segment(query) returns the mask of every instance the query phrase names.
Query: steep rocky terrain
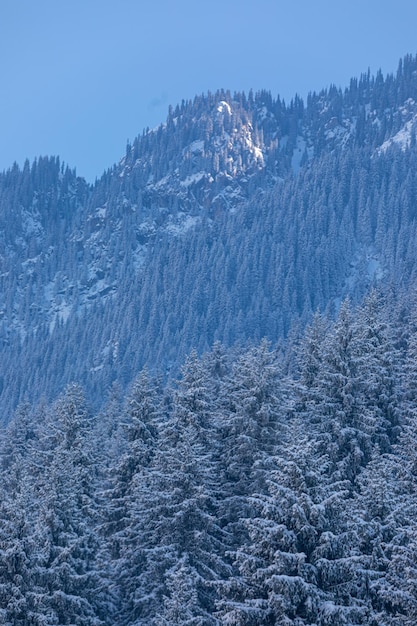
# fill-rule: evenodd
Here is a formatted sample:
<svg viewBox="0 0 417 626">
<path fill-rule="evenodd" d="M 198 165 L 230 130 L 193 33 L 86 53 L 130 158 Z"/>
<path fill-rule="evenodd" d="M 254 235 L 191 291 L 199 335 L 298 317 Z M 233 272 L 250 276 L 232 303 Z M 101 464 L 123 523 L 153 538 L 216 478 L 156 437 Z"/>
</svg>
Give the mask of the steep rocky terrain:
<svg viewBox="0 0 417 626">
<path fill-rule="evenodd" d="M 275 341 L 286 336 L 295 323 L 308 321 L 315 310 L 335 309 L 347 293 L 359 299 L 373 282 L 407 286 L 415 271 L 414 238 L 415 193 L 414 174 L 417 103 L 417 60 L 410 56 L 401 61 L 396 76 L 364 75 L 343 91 L 334 87 L 309 96 L 305 104 L 298 96 L 289 105 L 265 92 L 245 95 L 221 92 L 199 96 L 169 110 L 166 124 L 144 132 L 127 147 L 125 156 L 91 187 L 57 159 L 44 157 L 20 170 L 16 165 L 0 176 L 0 310 L 2 414 L 6 422 L 18 401 L 56 395 L 65 383 L 75 380 L 84 383 L 92 400 L 98 403 L 113 380 L 126 384 L 142 364 L 168 372 L 193 345 L 202 352 L 218 338 L 229 344 L 267 337 Z"/>
</svg>

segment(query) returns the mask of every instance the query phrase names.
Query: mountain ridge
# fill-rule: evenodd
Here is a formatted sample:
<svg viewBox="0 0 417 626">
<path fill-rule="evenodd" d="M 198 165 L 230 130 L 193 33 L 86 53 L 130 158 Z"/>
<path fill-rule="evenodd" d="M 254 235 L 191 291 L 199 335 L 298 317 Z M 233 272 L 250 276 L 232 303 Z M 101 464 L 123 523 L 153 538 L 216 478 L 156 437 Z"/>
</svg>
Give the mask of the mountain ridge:
<svg viewBox="0 0 417 626">
<path fill-rule="evenodd" d="M 145 362 L 166 370 L 195 345 L 201 352 L 218 338 L 229 344 L 267 336 L 274 341 L 286 336 L 293 322 L 306 323 L 314 310 L 335 306 L 348 293 L 359 298 L 371 283 L 397 280 L 400 264 L 409 266 L 401 281 L 411 276 L 414 259 L 390 261 L 385 230 L 394 229 L 391 240 L 400 236 L 402 216 L 391 224 L 382 202 L 398 204 L 402 176 L 414 154 L 417 89 L 417 59 L 409 55 L 400 62 L 397 75 L 364 74 L 344 91 L 335 87 L 308 96 L 306 105 L 298 96 L 287 105 L 267 92 L 232 95 L 226 91 L 203 95 L 169 110 L 166 124 L 138 136 L 127 148 L 124 157 L 91 186 L 55 157 L 37 159 L 31 166 L 27 161 L 21 171 L 16 165 L 0 176 L 0 250 L 2 265 L 0 278 L 1 336 L 3 347 L 3 415 L 8 415 L 23 397 L 56 394 L 65 382 L 84 380 L 96 401 L 113 379 L 127 383 Z M 398 187 L 389 197 L 385 170 L 397 170 Z M 406 220 L 413 218 L 413 192 L 407 182 L 405 194 L 409 196 Z M 382 187 L 377 190 L 371 177 L 380 177 Z M 19 371 L 17 382 L 8 370 Z"/>
</svg>

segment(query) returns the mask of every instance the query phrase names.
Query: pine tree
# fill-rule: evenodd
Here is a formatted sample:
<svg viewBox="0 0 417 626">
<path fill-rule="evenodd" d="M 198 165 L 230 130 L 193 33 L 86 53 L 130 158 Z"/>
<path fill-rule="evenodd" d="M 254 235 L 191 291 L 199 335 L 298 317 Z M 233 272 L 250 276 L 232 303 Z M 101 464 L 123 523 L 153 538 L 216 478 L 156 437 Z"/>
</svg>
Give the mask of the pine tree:
<svg viewBox="0 0 417 626">
<path fill-rule="evenodd" d="M 359 341 L 350 304 L 347 300 L 342 305 L 334 328 L 327 334 L 324 349 L 323 361 L 321 365 L 314 391 L 317 400 L 311 407 L 310 419 L 319 424 L 318 429 L 324 445 L 328 452 L 332 466 L 333 481 L 348 480 L 352 485 L 360 468 L 370 456 L 371 444 L 370 435 L 367 431 L 367 424 L 363 420 L 361 400 L 361 382 L 359 368 Z"/>
<path fill-rule="evenodd" d="M 246 351 L 235 362 L 225 387 L 219 433 L 223 441 L 220 450 L 222 477 L 218 514 L 229 540 L 229 553 L 234 568 L 232 576 L 222 580 L 218 585 L 220 596 L 218 605 L 219 614 L 224 623 L 237 624 L 264 623 L 259 621 L 263 608 L 262 599 L 265 599 L 266 588 L 256 591 L 256 584 L 253 590 L 243 576 L 239 576 L 239 554 L 248 544 L 256 509 L 255 504 L 265 498 L 272 462 L 271 457 L 280 445 L 284 445 L 286 430 L 286 389 L 276 355 L 270 348 L 267 341 L 263 341 L 260 345 Z M 243 601 L 245 597 L 254 599 L 254 603 Z M 269 613 L 267 608 L 265 615 L 268 623 Z"/>
<path fill-rule="evenodd" d="M 2 433 L 1 445 L 0 524 L 0 622 L 8 625 L 41 624 L 43 619 L 37 610 L 38 583 L 35 572 L 37 548 L 35 528 L 39 503 L 37 499 L 36 482 L 36 456 L 34 452 L 36 441 L 36 417 L 30 405 L 26 403 L 16 409 L 13 419 Z"/>
<path fill-rule="evenodd" d="M 301 436 L 295 445 L 287 441 L 280 455 L 270 458 L 266 490 L 262 493 L 257 493 L 248 498 L 252 514 L 243 521 L 247 531 L 246 539 L 233 551 L 236 573 L 223 587 L 224 595 L 218 605 L 221 622 L 225 624 L 247 626 L 281 624 L 308 624 L 317 623 L 321 604 L 325 597 L 317 585 L 317 572 L 311 557 L 323 522 L 322 506 L 315 504 L 312 495 L 319 486 L 320 475 L 316 475 L 315 459 L 311 454 L 312 443 L 296 426 L 295 422 L 290 426 L 294 433 L 294 441 Z"/>
<path fill-rule="evenodd" d="M 38 484 L 39 494 L 39 508 L 36 521 L 36 528 L 38 552 L 34 570 L 39 590 L 37 599 L 38 611 L 52 623 L 99 626 L 104 623 L 100 614 L 107 602 L 106 595 L 107 583 L 96 569 L 96 555 L 98 550 L 97 515 L 94 493 L 96 488 L 95 475 L 95 460 L 93 456 L 91 439 L 92 425 L 83 392 L 78 386 L 72 384 L 52 407 L 45 428 L 45 438 L 40 452 L 44 459 L 49 456 L 51 460 Z"/>
<path fill-rule="evenodd" d="M 179 559 L 177 563 L 169 570 L 165 573 L 167 594 L 164 598 L 162 607 L 150 623 L 154 626 L 170 626 L 174 624 L 180 626 L 205 626 L 209 624 L 218 624 L 211 614 L 204 610 L 199 600 L 197 590 L 199 585 L 199 581 L 194 568 L 189 566 L 186 556 Z"/>
<path fill-rule="evenodd" d="M 194 605 L 193 613 L 201 618 L 211 613 L 213 604 L 213 582 L 226 568 L 222 561 L 222 534 L 216 518 L 213 499 L 216 483 L 216 468 L 211 447 L 213 432 L 210 413 L 210 398 L 204 370 L 194 351 L 187 360 L 182 370 L 182 378 L 172 400 L 172 409 L 169 419 L 161 426 L 158 448 L 152 462 L 140 480 L 135 483 L 135 505 L 132 518 L 137 522 L 131 528 L 135 542 L 125 550 L 126 567 L 122 581 L 127 590 L 127 619 L 142 624 L 147 624 L 173 607 L 176 601 L 173 595 L 172 573 L 182 560 L 187 564 L 187 591 Z M 203 623 L 216 624 L 215 620 L 206 617 Z"/>
<path fill-rule="evenodd" d="M 114 605 L 114 620 L 119 614 L 127 623 L 130 619 L 132 596 L 135 592 L 136 579 L 142 569 L 142 560 L 140 554 L 140 547 L 142 540 L 140 525 L 136 515 L 143 516 L 144 512 L 137 512 L 137 491 L 147 475 L 158 445 L 158 429 L 164 419 L 161 402 L 158 392 L 156 381 L 151 378 L 145 367 L 135 379 L 127 396 L 123 413 L 124 445 L 120 458 L 115 458 L 115 466 L 109 466 L 108 487 L 101 496 L 102 502 L 102 523 L 101 528 L 102 540 L 100 552 L 100 561 L 109 564 L 109 576 L 112 582 L 112 594 Z"/>
</svg>

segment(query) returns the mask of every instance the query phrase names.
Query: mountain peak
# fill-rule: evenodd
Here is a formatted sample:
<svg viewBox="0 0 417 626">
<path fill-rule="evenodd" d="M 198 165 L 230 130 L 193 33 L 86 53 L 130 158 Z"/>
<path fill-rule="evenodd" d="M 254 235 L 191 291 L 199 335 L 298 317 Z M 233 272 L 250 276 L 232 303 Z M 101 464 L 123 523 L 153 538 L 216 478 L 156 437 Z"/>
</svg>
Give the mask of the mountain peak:
<svg viewBox="0 0 417 626">
<path fill-rule="evenodd" d="M 94 395 L 102 382 L 117 379 L 124 383 L 146 362 L 169 369 L 193 346 L 202 351 L 219 338 L 227 344 L 268 336 L 272 341 L 286 336 L 295 318 L 306 324 L 315 309 L 336 308 L 347 292 L 359 298 L 373 281 L 408 280 L 411 269 L 404 274 L 401 252 L 393 253 L 400 231 L 402 239 L 412 238 L 413 192 L 397 171 L 415 171 L 404 161 L 413 159 L 417 101 L 416 58 L 405 58 L 396 77 L 366 74 L 344 91 L 333 87 L 308 97 L 306 105 L 298 96 L 287 105 L 266 91 L 246 94 L 223 91 L 204 94 L 169 109 L 166 123 L 137 137 L 127 148 L 123 159 L 91 187 L 55 159 L 42 158 L 20 170 L 17 166 L 0 176 L 0 252 L 2 263 L 0 278 L 0 320 L 4 414 L 12 409 L 23 394 L 57 393 L 64 382 L 83 379 Z M 46 352 L 51 363 L 43 382 L 34 375 Z M 384 179 L 396 163 L 395 190 Z M 12 379 L 18 358 L 24 382 Z M 407 268 L 414 267 L 414 258 L 407 258 Z M 62 362 L 72 363 L 63 374 Z M 402 241 L 402 251 L 413 248 Z"/>
</svg>

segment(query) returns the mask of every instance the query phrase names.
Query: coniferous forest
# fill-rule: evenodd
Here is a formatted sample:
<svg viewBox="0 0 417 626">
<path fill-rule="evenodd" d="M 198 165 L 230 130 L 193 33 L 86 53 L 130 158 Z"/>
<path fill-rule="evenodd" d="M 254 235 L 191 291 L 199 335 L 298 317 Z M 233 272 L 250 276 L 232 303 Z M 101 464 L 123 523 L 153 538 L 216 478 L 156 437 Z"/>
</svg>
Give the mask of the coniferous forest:
<svg viewBox="0 0 417 626">
<path fill-rule="evenodd" d="M 206 94 L 169 109 L 166 123 L 128 143 L 124 158 L 90 186 L 56 157 L 43 157 L 0 174 L 0 404 L 3 426 L 0 436 L 0 623 L 6 625 L 167 626 L 171 625 L 414 626 L 417 622 L 417 167 L 417 57 L 406 56 L 393 76 L 363 74 L 344 90 L 333 87 L 287 104 L 267 92 Z"/>
</svg>

